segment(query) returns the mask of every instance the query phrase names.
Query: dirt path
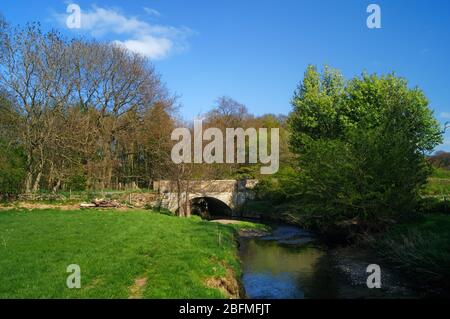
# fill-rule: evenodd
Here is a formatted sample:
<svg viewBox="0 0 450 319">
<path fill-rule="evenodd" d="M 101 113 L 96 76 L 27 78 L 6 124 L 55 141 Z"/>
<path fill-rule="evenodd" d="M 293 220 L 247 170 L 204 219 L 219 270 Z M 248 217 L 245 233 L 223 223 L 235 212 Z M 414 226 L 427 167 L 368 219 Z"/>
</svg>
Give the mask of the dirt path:
<svg viewBox="0 0 450 319">
<path fill-rule="evenodd" d="M 7 206 L 0 206 L 0 211 L 6 211 L 18 209 L 37 210 L 53 209 L 66 211 L 81 210 L 79 203 L 75 204 L 50 204 L 38 203 L 22 202 L 18 202 L 13 205 Z M 96 208 L 82 209 L 87 210 L 93 211 L 98 210 L 111 210 L 124 211 L 133 210 L 133 208 L 125 207 L 118 208 Z"/>
<path fill-rule="evenodd" d="M 242 222 L 238 220 L 236 220 L 220 219 L 218 220 L 212 220 L 211 222 L 227 225 L 232 224 L 238 224 Z"/>
<path fill-rule="evenodd" d="M 30 210 L 35 209 L 50 209 L 69 210 L 76 210 L 80 209 L 78 204 L 72 204 L 68 205 L 60 204 L 62 205 L 50 204 L 35 203 L 23 202 L 19 202 L 14 204 L 14 206 L 0 206 L 0 212 L 1 210 L 8 211 L 6 210 L 21 209 L 26 209 Z"/>
</svg>

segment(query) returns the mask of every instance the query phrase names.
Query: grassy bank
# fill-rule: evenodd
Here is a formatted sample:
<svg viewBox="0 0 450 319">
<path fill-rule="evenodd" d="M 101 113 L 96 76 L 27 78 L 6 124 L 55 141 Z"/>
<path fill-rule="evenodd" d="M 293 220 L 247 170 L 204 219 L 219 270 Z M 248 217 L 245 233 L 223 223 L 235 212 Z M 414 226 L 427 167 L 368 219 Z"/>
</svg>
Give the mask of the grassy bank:
<svg viewBox="0 0 450 319">
<path fill-rule="evenodd" d="M 393 227 L 388 231 L 377 237 L 372 246 L 374 247 L 376 252 L 402 272 L 415 280 L 427 285 L 450 289 L 450 215 L 429 215 L 418 221 L 397 225 Z"/>
<path fill-rule="evenodd" d="M 445 196 L 450 197 L 450 170 L 439 168 L 435 168 L 432 175 L 429 179 L 427 184 L 424 189 L 422 193 L 426 196 Z"/>
<path fill-rule="evenodd" d="M 240 274 L 239 264 L 233 227 L 204 222 L 197 218 L 183 219 L 142 211 L 117 212 L 107 211 L 12 210 L 0 213 L 0 298 L 225 298 L 238 293 L 235 280 Z M 78 264 L 81 268 L 82 289 L 68 289 L 66 285 L 67 276 L 66 269 L 69 264 Z"/>
</svg>

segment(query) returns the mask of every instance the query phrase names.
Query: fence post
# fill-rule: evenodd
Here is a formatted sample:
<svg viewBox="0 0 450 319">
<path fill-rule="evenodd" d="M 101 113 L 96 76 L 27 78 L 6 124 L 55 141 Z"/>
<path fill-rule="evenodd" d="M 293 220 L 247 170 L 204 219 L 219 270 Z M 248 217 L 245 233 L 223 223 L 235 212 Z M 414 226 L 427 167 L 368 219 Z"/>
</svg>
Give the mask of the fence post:
<svg viewBox="0 0 450 319">
<path fill-rule="evenodd" d="M 447 214 L 448 214 L 448 207 L 447 196 L 444 196 L 444 213 Z"/>
</svg>

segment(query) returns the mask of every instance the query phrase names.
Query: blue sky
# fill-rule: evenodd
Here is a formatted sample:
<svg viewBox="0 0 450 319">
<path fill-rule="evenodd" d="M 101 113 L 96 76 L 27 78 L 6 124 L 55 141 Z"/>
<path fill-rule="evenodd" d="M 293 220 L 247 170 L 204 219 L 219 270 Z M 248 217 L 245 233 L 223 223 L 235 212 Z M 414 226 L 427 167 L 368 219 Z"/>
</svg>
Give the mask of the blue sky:
<svg viewBox="0 0 450 319">
<path fill-rule="evenodd" d="M 307 0 L 192 0 L 72 1 L 46 0 L 37 1 L 1 0 L 0 11 L 10 23 L 21 24 L 31 21 L 39 21 L 45 29 L 55 28 L 68 35 L 92 36 L 104 41 L 119 41 L 130 48 L 146 55 L 152 60 L 171 92 L 180 94 L 181 113 L 187 120 L 210 109 L 219 96 L 228 95 L 243 103 L 254 113 L 288 113 L 290 109 L 289 101 L 308 64 L 327 65 L 340 69 L 347 78 L 365 71 L 379 73 L 395 72 L 409 80 L 411 86 L 418 86 L 424 90 L 437 117 L 443 123 L 450 120 L 450 0 L 398 0 L 394 1 L 334 0 L 321 1 Z M 65 23 L 67 5 L 77 3 L 82 11 L 81 29 L 68 29 Z M 367 6 L 373 2 L 381 6 L 382 29 L 370 29 L 366 27 Z M 446 144 L 438 148 L 450 151 L 450 134 L 446 134 Z"/>
</svg>

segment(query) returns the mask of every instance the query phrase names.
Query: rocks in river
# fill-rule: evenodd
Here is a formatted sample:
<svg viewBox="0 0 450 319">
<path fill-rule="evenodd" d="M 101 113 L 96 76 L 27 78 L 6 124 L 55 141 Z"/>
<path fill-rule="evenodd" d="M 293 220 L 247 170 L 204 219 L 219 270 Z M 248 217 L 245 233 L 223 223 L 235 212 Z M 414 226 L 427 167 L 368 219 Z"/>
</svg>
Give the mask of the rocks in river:
<svg viewBox="0 0 450 319">
<path fill-rule="evenodd" d="M 400 275 L 382 263 L 379 259 L 363 249 L 352 246 L 333 249 L 331 253 L 334 261 L 334 266 L 339 273 L 346 278 L 349 285 L 347 293 L 351 292 L 351 297 L 354 298 L 359 294 L 363 297 L 370 297 L 397 298 L 402 297 L 406 298 L 417 297 L 416 293 L 409 287 Z M 372 264 L 378 264 L 381 268 L 381 289 L 368 289 L 367 284 L 368 274 L 367 267 Z M 346 298 L 345 293 L 342 297 Z M 353 285 L 354 289 L 350 289 Z"/>
<path fill-rule="evenodd" d="M 268 232 L 263 230 L 251 229 L 242 229 L 238 231 L 240 237 L 261 237 L 266 236 L 270 233 Z"/>
</svg>

